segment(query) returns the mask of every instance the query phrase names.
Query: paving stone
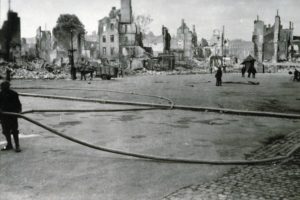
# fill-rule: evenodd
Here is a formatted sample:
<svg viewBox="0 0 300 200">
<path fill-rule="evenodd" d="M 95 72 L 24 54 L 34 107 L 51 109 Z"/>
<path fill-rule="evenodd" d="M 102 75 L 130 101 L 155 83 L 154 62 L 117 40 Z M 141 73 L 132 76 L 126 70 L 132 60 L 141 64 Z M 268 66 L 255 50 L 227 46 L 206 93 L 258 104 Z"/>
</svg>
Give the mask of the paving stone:
<svg viewBox="0 0 300 200">
<path fill-rule="evenodd" d="M 181 193 L 180 199 L 175 193 L 163 200 L 203 199 L 208 200 L 212 199 L 247 200 L 273 200 L 277 199 L 300 200 L 300 149 L 295 153 L 294 157 L 287 161 L 270 165 L 248 166 L 239 166 L 231 169 L 222 177 L 208 184 L 198 185 L 193 188 L 192 192 L 186 188 L 180 191 Z M 286 155 L 300 140 L 300 131 L 294 132 L 287 136 L 285 140 L 260 148 L 247 156 L 247 159 L 267 158 L 263 156 L 275 156 L 279 154 Z"/>
</svg>

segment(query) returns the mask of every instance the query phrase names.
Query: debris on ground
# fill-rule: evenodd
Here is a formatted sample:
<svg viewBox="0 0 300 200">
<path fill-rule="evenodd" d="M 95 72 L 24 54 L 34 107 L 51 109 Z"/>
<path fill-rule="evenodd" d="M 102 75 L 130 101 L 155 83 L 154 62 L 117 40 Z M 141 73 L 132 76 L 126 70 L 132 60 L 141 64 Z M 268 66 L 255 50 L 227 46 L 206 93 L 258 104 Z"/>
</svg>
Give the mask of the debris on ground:
<svg viewBox="0 0 300 200">
<path fill-rule="evenodd" d="M 4 79 L 6 72 L 7 69 L 11 70 L 11 76 L 15 79 L 65 79 L 69 77 L 69 67 L 61 67 L 51 64 L 44 62 L 46 61 L 39 60 L 35 60 L 33 61 L 24 61 L 16 63 L 12 63 L 2 62 L 0 64 L 0 78 Z"/>
</svg>

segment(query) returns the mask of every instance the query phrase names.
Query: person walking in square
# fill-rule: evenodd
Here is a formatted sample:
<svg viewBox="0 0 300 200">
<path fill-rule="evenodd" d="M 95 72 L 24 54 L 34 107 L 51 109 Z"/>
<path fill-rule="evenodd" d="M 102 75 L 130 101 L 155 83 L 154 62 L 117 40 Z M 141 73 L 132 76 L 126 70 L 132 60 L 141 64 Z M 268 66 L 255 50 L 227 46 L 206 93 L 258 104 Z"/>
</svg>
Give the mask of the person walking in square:
<svg viewBox="0 0 300 200">
<path fill-rule="evenodd" d="M 300 72 L 295 68 L 293 81 L 300 81 Z"/>
<path fill-rule="evenodd" d="M 216 80 L 216 86 L 222 86 L 222 71 L 221 67 L 218 67 L 218 69 L 215 76 Z"/>
<path fill-rule="evenodd" d="M 15 145 L 15 151 L 17 152 L 21 152 L 19 141 L 18 119 L 17 117 L 0 114 L 0 118 L 1 122 L 3 135 L 4 135 L 7 141 L 7 144 L 1 151 L 13 150 L 12 140 L 11 142 L 11 136 L 12 134 L 14 139 Z M 18 93 L 10 89 L 10 83 L 9 81 L 5 81 L 1 83 L 0 102 L 0 113 L 2 112 L 19 113 L 21 112 L 22 108 L 21 102 L 20 102 Z"/>
</svg>

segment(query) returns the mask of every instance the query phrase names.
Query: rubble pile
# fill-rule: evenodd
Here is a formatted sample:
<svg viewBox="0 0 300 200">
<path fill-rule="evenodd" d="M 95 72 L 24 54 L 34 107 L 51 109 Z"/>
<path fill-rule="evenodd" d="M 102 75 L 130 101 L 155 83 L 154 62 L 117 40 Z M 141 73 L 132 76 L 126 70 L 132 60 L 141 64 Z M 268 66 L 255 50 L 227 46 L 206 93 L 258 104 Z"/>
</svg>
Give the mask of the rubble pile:
<svg viewBox="0 0 300 200">
<path fill-rule="evenodd" d="M 51 65 L 45 62 L 41 61 L 31 61 L 31 62 L 9 63 L 4 62 L 0 63 L 0 77 L 4 78 L 6 73 L 7 69 L 11 70 L 11 74 L 14 79 L 65 79 L 69 77 L 69 75 L 68 71 L 69 71 L 68 67 L 63 68 L 53 65 Z"/>
<path fill-rule="evenodd" d="M 46 70 L 28 71 L 30 70 L 24 69 L 16 69 L 15 71 L 14 69 L 12 74 L 14 79 L 64 79 L 68 77 L 69 77 L 69 75 L 65 73 L 54 74 L 54 73 L 49 72 Z"/>
<path fill-rule="evenodd" d="M 207 65 L 209 64 L 204 61 L 200 61 L 196 59 L 188 59 L 187 62 L 187 66 L 189 66 L 189 68 L 203 68 L 204 70 L 205 66 L 209 66 Z"/>
</svg>

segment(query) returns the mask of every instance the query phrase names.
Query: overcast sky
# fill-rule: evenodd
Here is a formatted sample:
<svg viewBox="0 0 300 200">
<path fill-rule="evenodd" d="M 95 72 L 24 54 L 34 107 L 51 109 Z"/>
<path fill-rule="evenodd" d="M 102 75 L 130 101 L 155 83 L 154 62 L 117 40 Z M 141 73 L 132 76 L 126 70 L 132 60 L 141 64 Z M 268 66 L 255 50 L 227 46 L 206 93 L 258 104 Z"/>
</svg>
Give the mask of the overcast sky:
<svg viewBox="0 0 300 200">
<path fill-rule="evenodd" d="M 277 8 L 282 20 L 283 26 L 287 28 L 289 21 L 294 21 L 295 33 L 300 35 L 300 0 L 132 0 L 134 15 L 142 14 L 151 15 L 154 20 L 150 27 L 153 32 L 157 34 L 161 34 L 161 26 L 164 25 L 168 27 L 173 36 L 179 26 L 183 17 L 191 29 L 195 23 L 198 36 L 210 39 L 214 29 L 221 29 L 224 24 L 225 26 L 226 37 L 230 39 L 239 38 L 250 41 L 252 37 L 253 27 L 253 22 L 258 14 L 267 24 L 273 24 Z M 52 30 L 59 15 L 67 13 L 77 15 L 83 23 L 89 33 L 97 29 L 97 21 L 103 17 L 107 16 L 112 6 L 120 7 L 120 0 L 12 0 L 12 10 L 17 11 L 21 19 L 22 37 L 34 37 L 38 26 L 47 27 L 48 30 Z M 1 24 L 6 18 L 8 0 L 1 0 Z"/>
</svg>

